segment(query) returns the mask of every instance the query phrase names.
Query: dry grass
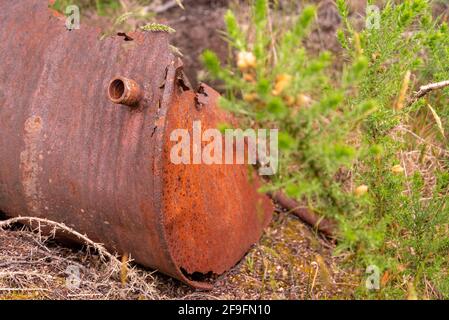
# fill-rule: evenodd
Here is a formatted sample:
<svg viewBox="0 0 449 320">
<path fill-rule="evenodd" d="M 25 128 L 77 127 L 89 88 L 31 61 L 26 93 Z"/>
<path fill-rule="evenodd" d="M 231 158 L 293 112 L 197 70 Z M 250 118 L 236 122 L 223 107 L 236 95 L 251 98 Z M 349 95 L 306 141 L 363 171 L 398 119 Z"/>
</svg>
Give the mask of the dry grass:
<svg viewBox="0 0 449 320">
<path fill-rule="evenodd" d="M 273 223 L 266 231 L 261 240 L 233 270 L 219 281 L 219 285 L 211 292 L 214 296 L 226 299 L 296 299 L 307 300 L 314 299 L 347 299 L 352 297 L 353 289 L 361 284 L 356 274 L 342 268 L 342 260 L 346 257 L 333 255 L 334 244 L 316 234 L 295 217 L 284 212 L 280 212 L 275 215 Z"/>
<path fill-rule="evenodd" d="M 446 160 L 449 156 L 449 151 L 438 144 L 432 134 L 427 134 L 427 138 L 419 135 L 419 130 L 406 125 L 397 126 L 390 135 L 396 140 L 402 143 L 406 143 L 409 150 L 403 151 L 398 155 L 406 177 L 410 177 L 415 173 L 420 173 L 424 181 L 423 200 L 431 198 L 433 193 L 436 182 L 436 178 L 435 173 L 438 171 L 443 171 L 447 169 L 447 162 Z M 435 126 L 432 126 L 432 130 L 435 131 Z M 410 186 L 408 186 L 407 192 L 409 192 Z"/>
<path fill-rule="evenodd" d="M 277 213 L 273 222 L 260 241 L 235 268 L 219 278 L 214 289 L 209 292 L 194 290 L 175 280 L 125 261 L 125 265 L 116 257 L 106 252 L 102 246 L 91 242 L 82 235 L 83 247 L 70 247 L 54 241 L 53 236 L 43 236 L 39 228 L 19 227 L 16 223 L 4 231 L 1 227 L 16 221 L 0 222 L 0 299 L 193 299 L 309 299 L 350 298 L 352 290 L 359 282 L 354 276 L 340 269 L 337 265 L 342 257 L 332 257 L 333 244 L 317 236 L 297 219 L 285 213 Z M 73 234 L 79 233 L 58 223 L 38 219 L 42 226 L 46 225 Z M 79 270 L 81 283 L 79 287 L 70 285 L 75 283 L 71 282 L 71 270 Z M 27 217 L 19 220 L 30 222 Z"/>
<path fill-rule="evenodd" d="M 101 245 L 95 243 L 64 225 L 46 220 L 33 218 L 19 218 L 0 222 L 0 298 L 7 299 L 159 299 L 163 298 L 156 289 L 156 282 L 152 272 L 145 272 L 134 267 L 129 267 L 127 261 L 123 263 L 104 249 Z M 86 245 L 82 250 L 74 250 L 57 244 L 52 240 L 55 233 L 62 230 L 76 236 Z M 19 229 L 6 231 L 1 229 L 18 222 L 18 220 L 52 227 L 54 231 L 51 236 L 44 236 L 38 226 L 32 230 L 25 227 Z M 124 274 L 126 269 L 126 280 L 120 281 Z M 79 284 L 75 276 L 79 276 Z"/>
</svg>

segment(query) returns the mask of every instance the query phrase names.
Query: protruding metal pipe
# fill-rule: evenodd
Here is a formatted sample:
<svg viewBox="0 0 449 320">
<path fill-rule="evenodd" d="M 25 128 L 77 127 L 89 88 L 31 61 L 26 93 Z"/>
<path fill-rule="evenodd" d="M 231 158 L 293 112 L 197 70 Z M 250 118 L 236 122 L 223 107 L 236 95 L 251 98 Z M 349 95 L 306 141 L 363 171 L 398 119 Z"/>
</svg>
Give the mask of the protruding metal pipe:
<svg viewBox="0 0 449 320">
<path fill-rule="evenodd" d="M 108 94 L 109 98 L 113 103 L 118 104 L 130 106 L 134 106 L 138 104 L 141 99 L 142 99 L 143 95 L 142 91 L 140 87 L 134 80 L 119 76 L 113 79 L 110 83 L 108 89 Z"/>
</svg>

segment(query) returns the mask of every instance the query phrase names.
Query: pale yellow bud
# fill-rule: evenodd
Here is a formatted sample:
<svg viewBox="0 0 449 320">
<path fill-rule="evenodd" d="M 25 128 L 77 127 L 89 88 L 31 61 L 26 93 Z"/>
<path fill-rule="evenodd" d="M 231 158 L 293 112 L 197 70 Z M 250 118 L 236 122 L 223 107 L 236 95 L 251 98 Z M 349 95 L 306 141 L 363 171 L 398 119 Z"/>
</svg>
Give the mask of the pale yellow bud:
<svg viewBox="0 0 449 320">
<path fill-rule="evenodd" d="M 292 78 L 290 75 L 286 74 L 282 74 L 277 76 L 275 86 L 273 91 L 273 95 L 279 95 L 290 85 Z"/>
<path fill-rule="evenodd" d="M 398 174 L 403 173 L 405 171 L 403 167 L 400 165 L 396 165 L 392 167 L 391 170 L 393 173 Z"/>
<path fill-rule="evenodd" d="M 298 103 L 300 107 L 304 107 L 308 106 L 312 103 L 312 99 L 308 96 L 304 94 L 299 94 L 297 97 L 297 103 Z"/>
<path fill-rule="evenodd" d="M 249 103 L 251 103 L 257 100 L 258 99 L 258 95 L 255 93 L 248 93 L 243 96 L 243 100 Z"/>
<path fill-rule="evenodd" d="M 400 110 L 404 107 L 407 96 L 407 94 L 409 87 L 411 75 L 411 71 L 407 71 L 404 77 L 400 93 L 396 103 L 396 110 Z"/>
<path fill-rule="evenodd" d="M 256 58 L 252 52 L 251 52 L 241 51 L 243 52 L 239 52 L 237 58 L 237 65 L 240 70 L 245 70 L 253 68 L 257 67 L 256 66 Z"/>
<path fill-rule="evenodd" d="M 368 186 L 366 185 L 361 185 L 356 188 L 354 192 L 356 196 L 362 196 L 368 192 Z"/>
<path fill-rule="evenodd" d="M 295 98 L 293 96 L 287 95 L 284 99 L 287 105 L 289 106 L 293 106 L 295 103 Z"/>
<path fill-rule="evenodd" d="M 248 73 L 244 73 L 246 74 L 243 74 L 243 79 L 248 82 L 255 82 L 255 79 L 253 75 Z"/>
</svg>

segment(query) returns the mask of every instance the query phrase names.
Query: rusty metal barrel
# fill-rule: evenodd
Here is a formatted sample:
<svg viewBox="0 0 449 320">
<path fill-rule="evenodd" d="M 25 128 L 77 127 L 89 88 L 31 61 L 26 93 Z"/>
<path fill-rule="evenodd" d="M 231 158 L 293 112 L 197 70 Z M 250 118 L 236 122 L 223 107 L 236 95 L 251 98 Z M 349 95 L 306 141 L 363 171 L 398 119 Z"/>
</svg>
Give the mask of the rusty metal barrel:
<svg viewBox="0 0 449 320">
<path fill-rule="evenodd" d="M 258 239 L 271 218 L 272 206 L 268 199 L 257 192 L 258 182 L 246 165 L 173 164 L 170 160 L 170 131 L 181 128 L 191 131 L 193 121 L 201 120 L 203 130 L 216 127 L 229 117 L 217 107 L 218 93 L 204 84 L 199 92 L 193 91 L 183 73 L 181 61 L 171 53 L 167 33 L 138 32 L 100 40 L 100 31 L 83 25 L 80 30 L 66 30 L 64 21 L 50 13 L 46 1 L 25 0 L 19 1 L 1 0 L 0 32 L 0 210 L 9 216 L 31 216 L 45 218 L 64 223 L 119 254 L 127 253 L 138 263 L 158 270 L 197 288 L 211 287 L 204 277 L 221 274 L 237 263 Z"/>
</svg>

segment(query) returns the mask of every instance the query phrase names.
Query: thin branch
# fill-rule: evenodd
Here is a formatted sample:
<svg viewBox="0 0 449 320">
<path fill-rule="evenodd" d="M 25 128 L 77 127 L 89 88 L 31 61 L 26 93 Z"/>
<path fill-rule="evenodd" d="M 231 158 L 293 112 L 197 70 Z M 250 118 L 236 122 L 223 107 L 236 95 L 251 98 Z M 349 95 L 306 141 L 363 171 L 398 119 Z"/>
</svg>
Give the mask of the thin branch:
<svg viewBox="0 0 449 320">
<path fill-rule="evenodd" d="M 323 217 L 320 217 L 308 208 L 302 207 L 294 200 L 288 197 L 281 192 L 269 193 L 269 196 L 274 200 L 279 203 L 279 205 L 287 209 L 292 213 L 298 217 L 303 221 L 313 227 L 318 231 L 329 237 L 333 237 L 335 234 L 335 230 L 336 226 L 334 222 L 330 220 Z"/>
<path fill-rule="evenodd" d="M 11 225 L 17 223 L 29 223 L 30 225 L 34 222 L 39 224 L 39 230 L 40 228 L 40 223 L 45 224 L 66 232 L 73 235 L 86 244 L 92 247 L 97 250 L 100 256 L 107 257 L 109 260 L 117 262 L 121 265 L 121 263 L 115 256 L 111 254 L 106 250 L 102 244 L 99 244 L 91 240 L 86 236 L 70 228 L 64 224 L 46 219 L 34 217 L 16 217 L 0 222 L 0 229 L 9 227 Z"/>
<path fill-rule="evenodd" d="M 276 42 L 273 30 L 272 14 L 270 8 L 268 4 L 267 3 L 268 9 L 267 7 L 268 13 L 268 24 L 270 35 L 271 41 L 270 46 L 272 51 L 273 57 L 273 63 L 275 67 L 278 63 L 278 56 L 275 42 Z"/>
<path fill-rule="evenodd" d="M 50 291 L 49 289 L 41 288 L 0 288 L 0 293 L 1 291 L 12 292 L 30 291 L 34 292 L 37 291 L 47 292 L 51 292 Z"/>
<path fill-rule="evenodd" d="M 413 98 L 409 101 L 408 106 L 412 105 L 414 103 L 432 91 L 442 89 L 449 86 L 449 80 L 445 80 L 447 81 L 443 81 L 435 83 L 431 83 L 420 87 L 418 91 L 414 94 Z"/>
<path fill-rule="evenodd" d="M 124 264 L 114 255 L 106 251 L 105 247 L 101 244 L 96 243 L 84 235 L 74 230 L 62 223 L 35 217 L 17 217 L 4 221 L 0 221 L 0 233 L 4 232 L 4 229 L 16 223 L 21 223 L 40 228 L 46 226 L 53 227 L 53 237 L 57 231 L 62 231 L 70 234 L 79 239 L 79 242 L 83 243 L 90 247 L 94 248 L 100 257 L 100 260 L 107 268 L 98 273 L 93 272 L 77 262 L 62 257 L 58 258 L 39 248 L 36 248 L 38 252 L 44 256 L 43 260 L 48 258 L 61 260 L 62 264 L 75 265 L 79 266 L 85 276 L 90 277 L 83 280 L 83 291 L 79 292 L 73 292 L 76 294 L 97 295 L 97 293 L 106 299 L 110 298 L 125 297 L 130 294 L 149 299 L 162 299 L 166 297 L 159 295 L 156 286 L 156 282 L 152 272 L 142 271 L 133 266 L 127 266 L 127 271 L 126 286 L 116 281 Z M 21 288 L 31 287 L 28 283 L 31 278 L 37 278 L 46 283 L 46 287 L 49 286 L 46 279 L 50 279 L 54 283 L 58 276 L 41 276 L 46 274 L 46 272 L 42 273 L 36 269 L 30 272 L 21 270 L 17 271 L 17 266 L 28 264 L 20 260 L 21 264 L 16 264 L 14 260 L 10 261 L 6 261 L 0 257 L 2 262 L 0 267 L 6 267 L 6 270 L 0 270 L 0 277 L 9 279 L 16 282 L 18 288 L 1 288 L 5 291 L 10 290 L 22 290 Z M 42 258 L 37 261 L 33 259 L 33 251 L 32 249 L 30 258 L 33 266 L 40 266 Z M 24 276 L 30 276 L 29 279 L 23 280 Z M 16 270 L 8 270 L 14 265 Z M 133 260 L 129 259 L 126 263 L 127 264 Z M 0 282 L 0 289 L 3 283 Z M 94 292 L 85 292 L 89 290 Z"/>
<path fill-rule="evenodd" d="M 144 12 L 152 12 L 158 14 L 164 13 L 164 12 L 169 10 L 177 6 L 181 7 L 183 10 L 184 8 L 183 4 L 182 6 L 182 1 L 176 0 L 172 0 L 158 6 L 152 5 L 150 5 L 143 8 Z"/>
<path fill-rule="evenodd" d="M 412 131 L 403 126 L 401 126 L 397 127 L 401 130 L 402 130 L 407 133 L 408 133 L 416 139 L 425 144 L 433 148 L 437 149 L 440 153 L 445 155 L 449 155 L 449 151 L 442 148 L 432 143 L 421 137 Z"/>
</svg>

